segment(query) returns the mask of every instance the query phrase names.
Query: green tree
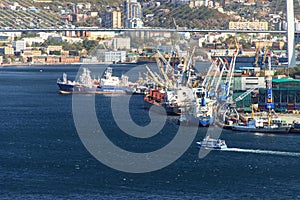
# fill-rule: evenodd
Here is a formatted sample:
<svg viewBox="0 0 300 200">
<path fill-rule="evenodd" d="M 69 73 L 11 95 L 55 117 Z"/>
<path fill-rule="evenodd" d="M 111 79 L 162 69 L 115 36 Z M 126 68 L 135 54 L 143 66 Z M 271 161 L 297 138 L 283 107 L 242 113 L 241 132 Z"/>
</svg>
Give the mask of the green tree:
<svg viewBox="0 0 300 200">
<path fill-rule="evenodd" d="M 98 44 L 98 42 L 94 40 L 92 40 L 84 39 L 83 41 L 83 45 L 82 43 L 84 49 L 86 49 L 89 54 Z"/>
</svg>

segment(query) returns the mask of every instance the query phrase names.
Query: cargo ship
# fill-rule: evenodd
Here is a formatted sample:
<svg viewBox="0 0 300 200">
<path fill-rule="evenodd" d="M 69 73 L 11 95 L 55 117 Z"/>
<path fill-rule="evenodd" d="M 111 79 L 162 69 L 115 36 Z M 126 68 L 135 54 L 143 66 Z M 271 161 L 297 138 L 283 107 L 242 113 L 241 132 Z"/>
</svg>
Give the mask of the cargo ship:
<svg viewBox="0 0 300 200">
<path fill-rule="evenodd" d="M 157 106 L 161 106 L 164 108 L 165 108 L 167 114 L 170 115 L 179 115 L 181 112 L 180 108 L 177 102 L 176 96 L 173 93 L 173 91 L 166 91 L 155 89 L 150 89 L 147 95 L 145 95 L 144 99 L 145 105 L 144 103 L 144 107 L 149 110 L 152 105 Z"/>
<path fill-rule="evenodd" d="M 112 75 L 112 68 L 108 67 L 105 72 L 104 78 L 98 79 L 92 79 L 91 76 L 91 72 L 88 68 L 83 68 L 82 74 L 79 76 L 79 80 L 77 81 L 71 81 L 67 79 L 67 74 L 63 72 L 63 80 L 58 79 L 57 84 L 59 88 L 59 93 L 64 94 L 80 93 L 81 94 L 130 94 L 134 92 L 134 88 L 129 87 L 128 77 L 124 75 L 123 74 L 120 80 L 119 77 L 113 76 Z"/>
<path fill-rule="evenodd" d="M 193 94 L 195 99 L 196 100 L 192 102 L 187 104 L 186 106 L 181 108 L 182 112 L 179 118 L 179 124 L 186 125 L 193 125 L 205 127 L 212 125 L 214 123 L 215 119 L 212 113 L 212 109 L 211 100 L 207 97 L 207 93 L 206 89 L 202 87 L 197 87 L 199 88 L 193 88 Z M 207 101 L 209 101 L 208 105 Z"/>
</svg>

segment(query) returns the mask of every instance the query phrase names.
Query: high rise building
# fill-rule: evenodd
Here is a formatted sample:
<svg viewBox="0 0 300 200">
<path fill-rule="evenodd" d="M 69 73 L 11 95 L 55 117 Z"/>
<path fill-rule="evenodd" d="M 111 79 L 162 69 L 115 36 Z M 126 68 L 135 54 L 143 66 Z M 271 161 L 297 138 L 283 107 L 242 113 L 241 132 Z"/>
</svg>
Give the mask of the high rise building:
<svg viewBox="0 0 300 200">
<path fill-rule="evenodd" d="M 127 0 L 125 1 L 124 2 L 124 17 L 123 15 L 124 23 L 124 27 L 127 28 L 140 28 L 144 26 L 144 24 L 141 19 L 142 17 L 142 13 L 141 4 L 135 0 Z"/>
<path fill-rule="evenodd" d="M 102 26 L 105 28 L 122 28 L 121 17 L 121 11 L 114 10 L 116 11 L 111 11 L 105 12 L 104 16 L 102 20 Z"/>
</svg>

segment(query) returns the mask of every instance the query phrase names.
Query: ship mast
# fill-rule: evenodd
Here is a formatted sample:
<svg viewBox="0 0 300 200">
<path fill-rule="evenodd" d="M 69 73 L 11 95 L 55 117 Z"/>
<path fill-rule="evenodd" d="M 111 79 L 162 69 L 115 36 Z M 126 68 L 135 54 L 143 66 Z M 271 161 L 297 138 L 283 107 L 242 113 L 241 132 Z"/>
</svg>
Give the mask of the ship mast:
<svg viewBox="0 0 300 200">
<path fill-rule="evenodd" d="M 288 0 L 286 1 L 287 3 L 287 30 L 288 48 L 288 68 L 291 68 L 296 66 L 295 51 L 295 27 L 294 8 L 294 0 Z"/>
</svg>

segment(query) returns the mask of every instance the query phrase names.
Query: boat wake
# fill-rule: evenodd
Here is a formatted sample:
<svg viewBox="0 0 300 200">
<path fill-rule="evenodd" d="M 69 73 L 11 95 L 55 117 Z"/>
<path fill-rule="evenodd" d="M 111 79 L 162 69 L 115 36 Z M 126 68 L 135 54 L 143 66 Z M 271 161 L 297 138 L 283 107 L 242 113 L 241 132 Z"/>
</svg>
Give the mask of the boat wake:
<svg viewBox="0 0 300 200">
<path fill-rule="evenodd" d="M 266 150 L 252 149 L 248 149 L 232 148 L 228 148 L 226 149 L 222 149 L 221 151 L 239 152 L 249 153 L 264 154 L 276 155 L 287 156 L 300 157 L 300 152 L 292 152 L 278 151 Z"/>
</svg>

